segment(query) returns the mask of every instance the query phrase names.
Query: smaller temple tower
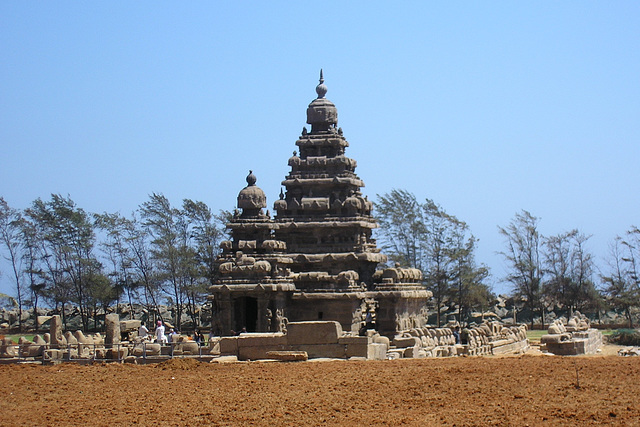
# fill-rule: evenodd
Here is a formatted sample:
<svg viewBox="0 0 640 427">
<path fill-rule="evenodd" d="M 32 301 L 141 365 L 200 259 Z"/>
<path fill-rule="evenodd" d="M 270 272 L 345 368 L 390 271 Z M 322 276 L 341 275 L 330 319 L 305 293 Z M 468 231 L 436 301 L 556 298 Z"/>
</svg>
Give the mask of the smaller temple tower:
<svg viewBox="0 0 640 427">
<path fill-rule="evenodd" d="M 227 335 L 245 328 L 249 331 L 282 331 L 286 324 L 285 312 L 289 294 L 295 290 L 290 268 L 293 260 L 285 254 L 286 243 L 273 239 L 273 222 L 263 210 L 266 206 L 266 197 L 262 189 L 256 186 L 257 177 L 250 170 L 247 179 L 247 186 L 238 193 L 237 206 L 232 220 L 228 225 L 233 240 L 221 242 L 222 252 L 217 261 L 220 275 L 218 283 L 210 287 L 214 305 L 214 316 L 212 328 L 217 334 Z"/>
</svg>

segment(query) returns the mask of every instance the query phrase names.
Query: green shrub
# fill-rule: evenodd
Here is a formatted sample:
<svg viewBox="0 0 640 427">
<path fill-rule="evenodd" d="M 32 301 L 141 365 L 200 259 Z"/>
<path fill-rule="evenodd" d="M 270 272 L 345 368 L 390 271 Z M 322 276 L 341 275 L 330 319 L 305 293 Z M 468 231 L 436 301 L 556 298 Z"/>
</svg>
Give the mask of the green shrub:
<svg viewBox="0 0 640 427">
<path fill-rule="evenodd" d="M 609 342 L 613 344 L 628 346 L 640 346 L 640 331 L 635 330 L 631 329 L 620 329 L 612 333 L 608 338 Z"/>
</svg>

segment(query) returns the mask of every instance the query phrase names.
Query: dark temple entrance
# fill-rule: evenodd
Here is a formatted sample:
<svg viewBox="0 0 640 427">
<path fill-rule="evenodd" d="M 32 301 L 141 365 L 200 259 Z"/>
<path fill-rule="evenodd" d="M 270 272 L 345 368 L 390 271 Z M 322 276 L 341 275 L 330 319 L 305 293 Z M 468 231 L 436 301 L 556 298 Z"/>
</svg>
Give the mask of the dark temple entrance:
<svg viewBox="0 0 640 427">
<path fill-rule="evenodd" d="M 256 298 L 248 297 L 235 298 L 234 306 L 235 318 L 235 331 L 240 332 L 244 326 L 248 332 L 254 332 L 256 331 L 258 315 L 258 306 Z"/>
</svg>

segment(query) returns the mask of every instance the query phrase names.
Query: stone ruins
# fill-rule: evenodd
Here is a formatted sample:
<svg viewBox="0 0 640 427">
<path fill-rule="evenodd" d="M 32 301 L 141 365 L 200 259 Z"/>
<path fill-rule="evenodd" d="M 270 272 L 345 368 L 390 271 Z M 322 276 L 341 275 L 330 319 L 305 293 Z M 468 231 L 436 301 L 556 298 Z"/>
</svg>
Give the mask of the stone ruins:
<svg viewBox="0 0 640 427">
<path fill-rule="evenodd" d="M 548 334 L 541 337 L 541 343 L 548 352 L 558 355 L 574 355 L 595 354 L 603 343 L 603 337 L 601 332 L 590 327 L 590 322 L 588 318 L 577 311 L 568 321 L 566 325 L 559 319 L 553 322 L 548 329 Z"/>
<path fill-rule="evenodd" d="M 229 224 L 232 240 L 223 242 L 219 265 L 220 279 L 210 289 L 214 310 L 214 329 L 217 335 L 233 335 L 233 331 L 264 332 L 283 332 L 288 322 L 336 320 L 343 330 L 357 333 L 370 323 L 382 335 L 392 338 L 398 331 L 426 326 L 427 302 L 431 294 L 421 283 L 422 273 L 417 269 L 391 268 L 377 271 L 377 266 L 387 260 L 377 247 L 371 231 L 378 226 L 372 215 L 372 202 L 360 193 L 364 183 L 355 173 L 357 162 L 344 154 L 349 145 L 338 125 L 338 114 L 335 105 L 325 97 L 327 91 L 321 71 L 316 98 L 307 107 L 307 122 L 312 129 L 303 128 L 302 134 L 295 143 L 298 147 L 288 162 L 291 170 L 282 183 L 284 189 L 273 205 L 274 217 L 268 212 L 266 195 L 256 184 L 257 178 L 251 171 L 247 177 L 247 186 L 240 191 L 234 216 Z"/>
<path fill-rule="evenodd" d="M 416 328 L 400 332 L 390 339 L 371 329 L 363 336 L 352 332 L 345 332 L 338 321 L 288 322 L 286 332 L 245 333 L 235 336 L 210 338 L 208 342 L 198 343 L 187 336 L 175 336 L 169 344 L 155 342 L 154 336 L 139 337 L 137 331 L 141 324 L 140 320 L 119 320 L 118 314 L 107 314 L 105 334 L 84 334 L 80 331 L 63 333 L 60 316 L 51 316 L 50 331 L 42 336 L 36 335 L 32 342 L 22 337 L 16 345 L 8 338 L 0 339 L 0 359 L 7 362 L 40 362 L 44 363 L 114 361 L 140 364 L 158 362 L 176 357 L 196 358 L 212 362 L 263 360 L 298 361 L 321 358 L 360 360 L 379 360 L 409 358 L 448 357 L 464 355 L 476 356 L 525 352 L 529 347 L 525 326 L 507 327 L 498 322 L 488 322 L 462 331 L 462 343 L 457 343 L 453 329 L 428 327 Z"/>
<path fill-rule="evenodd" d="M 106 334 L 85 335 L 80 331 L 63 333 L 59 316 L 52 316 L 49 333 L 29 341 L 22 337 L 17 345 L 7 338 L 0 340 L 0 358 L 22 361 L 39 360 L 45 362 L 111 360 L 140 363 L 164 360 L 170 357 L 196 357 L 213 361 L 264 360 L 296 361 L 317 358 L 379 360 L 386 359 L 492 355 L 526 352 L 529 348 L 526 326 L 507 326 L 497 321 L 487 321 L 458 330 L 457 326 L 437 328 L 427 325 L 427 304 L 431 294 L 422 284 L 422 271 L 409 268 L 377 268 L 388 260 L 377 247 L 371 231 L 378 226 L 372 215 L 372 203 L 360 192 L 365 183 L 355 174 L 356 161 L 344 155 L 348 144 L 338 123 L 336 106 L 325 98 L 327 91 L 321 71 L 316 98 L 307 107 L 307 124 L 296 143 L 298 149 L 289 160 L 290 171 L 282 183 L 284 188 L 273 205 L 274 217 L 268 212 L 266 195 L 256 184 L 256 177 L 250 170 L 245 187 L 238 194 L 237 207 L 228 225 L 232 239 L 221 244 L 222 252 L 218 259 L 219 279 L 210 288 L 210 298 L 213 304 L 212 337 L 205 343 L 199 343 L 186 336 L 173 336 L 170 344 L 156 343 L 153 336 L 138 337 L 139 320 L 120 321 L 118 314 L 106 314 Z M 567 355 L 594 353 L 602 343 L 602 334 L 589 327 L 588 319 L 578 314 L 565 324 L 555 321 L 541 341 L 550 353 Z"/>
</svg>

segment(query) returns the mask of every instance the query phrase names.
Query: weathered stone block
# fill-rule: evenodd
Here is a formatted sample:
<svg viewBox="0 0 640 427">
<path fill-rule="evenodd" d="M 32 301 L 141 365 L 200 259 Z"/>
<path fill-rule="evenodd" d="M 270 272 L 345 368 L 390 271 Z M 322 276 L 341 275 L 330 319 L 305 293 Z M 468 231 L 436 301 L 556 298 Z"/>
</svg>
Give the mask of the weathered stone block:
<svg viewBox="0 0 640 427">
<path fill-rule="evenodd" d="M 309 358 L 346 358 L 346 346 L 341 344 L 306 344 L 291 346 L 291 350 L 298 351 L 303 351 L 307 352 Z"/>
<path fill-rule="evenodd" d="M 388 350 L 390 346 L 390 341 L 388 337 L 384 336 L 376 335 L 378 336 L 373 337 L 373 342 L 379 344 L 384 344 L 386 348 L 386 350 Z"/>
<path fill-rule="evenodd" d="M 506 354 L 512 354 L 525 351 L 527 346 L 525 341 L 518 341 L 506 344 L 500 346 L 493 346 L 492 349 L 491 354 L 495 355 Z"/>
<path fill-rule="evenodd" d="M 46 350 L 45 351 L 45 358 L 48 359 L 55 360 L 59 360 L 63 358 L 63 350 L 57 349 L 48 349 Z"/>
<path fill-rule="evenodd" d="M 71 345 L 75 348 L 77 348 L 78 341 L 73 334 L 69 331 L 67 331 L 64 335 L 66 342 L 67 340 L 67 345 Z"/>
<path fill-rule="evenodd" d="M 222 356 L 215 358 L 214 358 L 209 362 L 212 363 L 230 363 L 237 362 L 238 360 L 237 356 L 233 356 L 229 355 L 230 356 Z"/>
<path fill-rule="evenodd" d="M 183 341 L 177 345 L 175 350 L 179 350 L 183 355 L 199 355 L 200 353 L 200 349 L 199 344 L 193 341 Z"/>
<path fill-rule="evenodd" d="M 240 347 L 238 349 L 238 360 L 252 360 L 269 359 L 268 353 L 275 351 L 283 351 L 287 350 L 286 345 L 275 345 L 271 346 L 262 346 Z"/>
<path fill-rule="evenodd" d="M 391 360 L 399 359 L 402 358 L 403 354 L 403 351 L 399 350 L 390 350 L 386 353 L 386 357 Z"/>
<path fill-rule="evenodd" d="M 499 347 L 504 346 L 512 342 L 506 339 L 500 339 L 502 340 L 497 340 L 492 342 L 491 345 L 493 347 Z"/>
<path fill-rule="evenodd" d="M 161 345 L 158 343 L 144 343 L 143 348 L 146 352 L 147 357 L 148 356 L 155 355 L 160 355 L 161 351 Z"/>
<path fill-rule="evenodd" d="M 287 340 L 289 345 L 324 344 L 337 344 L 339 337 L 341 337 L 343 332 L 340 323 L 333 321 L 316 321 L 312 322 L 291 322 L 287 324 Z M 311 354 L 308 355 L 312 358 Z"/>
<path fill-rule="evenodd" d="M 209 345 L 206 349 L 207 353 L 211 355 L 219 355 L 220 353 L 220 338 L 209 339 Z"/>
<path fill-rule="evenodd" d="M 303 351 L 267 351 L 267 357 L 273 359 L 283 361 L 304 361 L 308 360 L 308 354 Z"/>
<path fill-rule="evenodd" d="M 279 332 L 275 333 L 255 333 L 243 334 L 237 338 L 238 348 L 249 347 L 272 346 L 282 346 L 286 345 L 288 341 L 287 336 L 282 333 Z"/>
<path fill-rule="evenodd" d="M 128 356 L 128 348 L 124 346 L 118 346 L 113 348 L 106 351 L 106 357 L 107 359 L 116 360 L 122 360 L 126 357 Z"/>
<path fill-rule="evenodd" d="M 220 350 L 220 355 L 238 355 L 238 337 L 222 337 L 219 342 Z"/>
<path fill-rule="evenodd" d="M 561 333 L 563 334 L 554 334 L 542 335 L 540 340 L 541 344 L 545 344 L 552 343 L 552 344 L 559 343 L 564 341 L 568 341 L 571 339 L 571 335 L 566 333 Z"/>
<path fill-rule="evenodd" d="M 421 346 L 421 339 L 418 337 L 410 336 L 412 337 L 395 337 L 393 340 L 393 345 L 399 348 L 404 348 L 417 346 Z"/>
<path fill-rule="evenodd" d="M 362 344 L 357 344 L 346 344 L 346 358 L 357 357 L 362 357 L 366 358 L 368 355 L 368 343 Z"/>
<path fill-rule="evenodd" d="M 349 345 L 350 344 L 354 344 L 365 345 L 372 341 L 369 337 L 363 336 L 343 336 L 338 339 L 338 343 L 341 344 Z"/>
<path fill-rule="evenodd" d="M 19 351 L 21 357 L 37 357 L 42 356 L 44 351 L 48 346 L 42 337 L 37 334 L 34 338 L 33 342 L 29 342 L 25 337 L 21 337 L 19 341 L 20 350 Z"/>
<path fill-rule="evenodd" d="M 386 360 L 387 347 L 384 343 L 372 343 L 367 345 L 367 360 Z"/>
<path fill-rule="evenodd" d="M 124 359 L 124 363 L 137 364 L 138 362 L 138 358 L 134 356 L 128 356 Z"/>
<path fill-rule="evenodd" d="M 403 357 L 408 358 L 415 358 L 419 357 L 419 353 L 422 347 L 418 346 L 414 346 L 412 347 L 408 347 L 404 349 Z"/>
<path fill-rule="evenodd" d="M 144 352 L 142 344 L 138 344 L 133 348 L 131 352 L 132 356 L 136 357 L 143 356 Z"/>
</svg>

